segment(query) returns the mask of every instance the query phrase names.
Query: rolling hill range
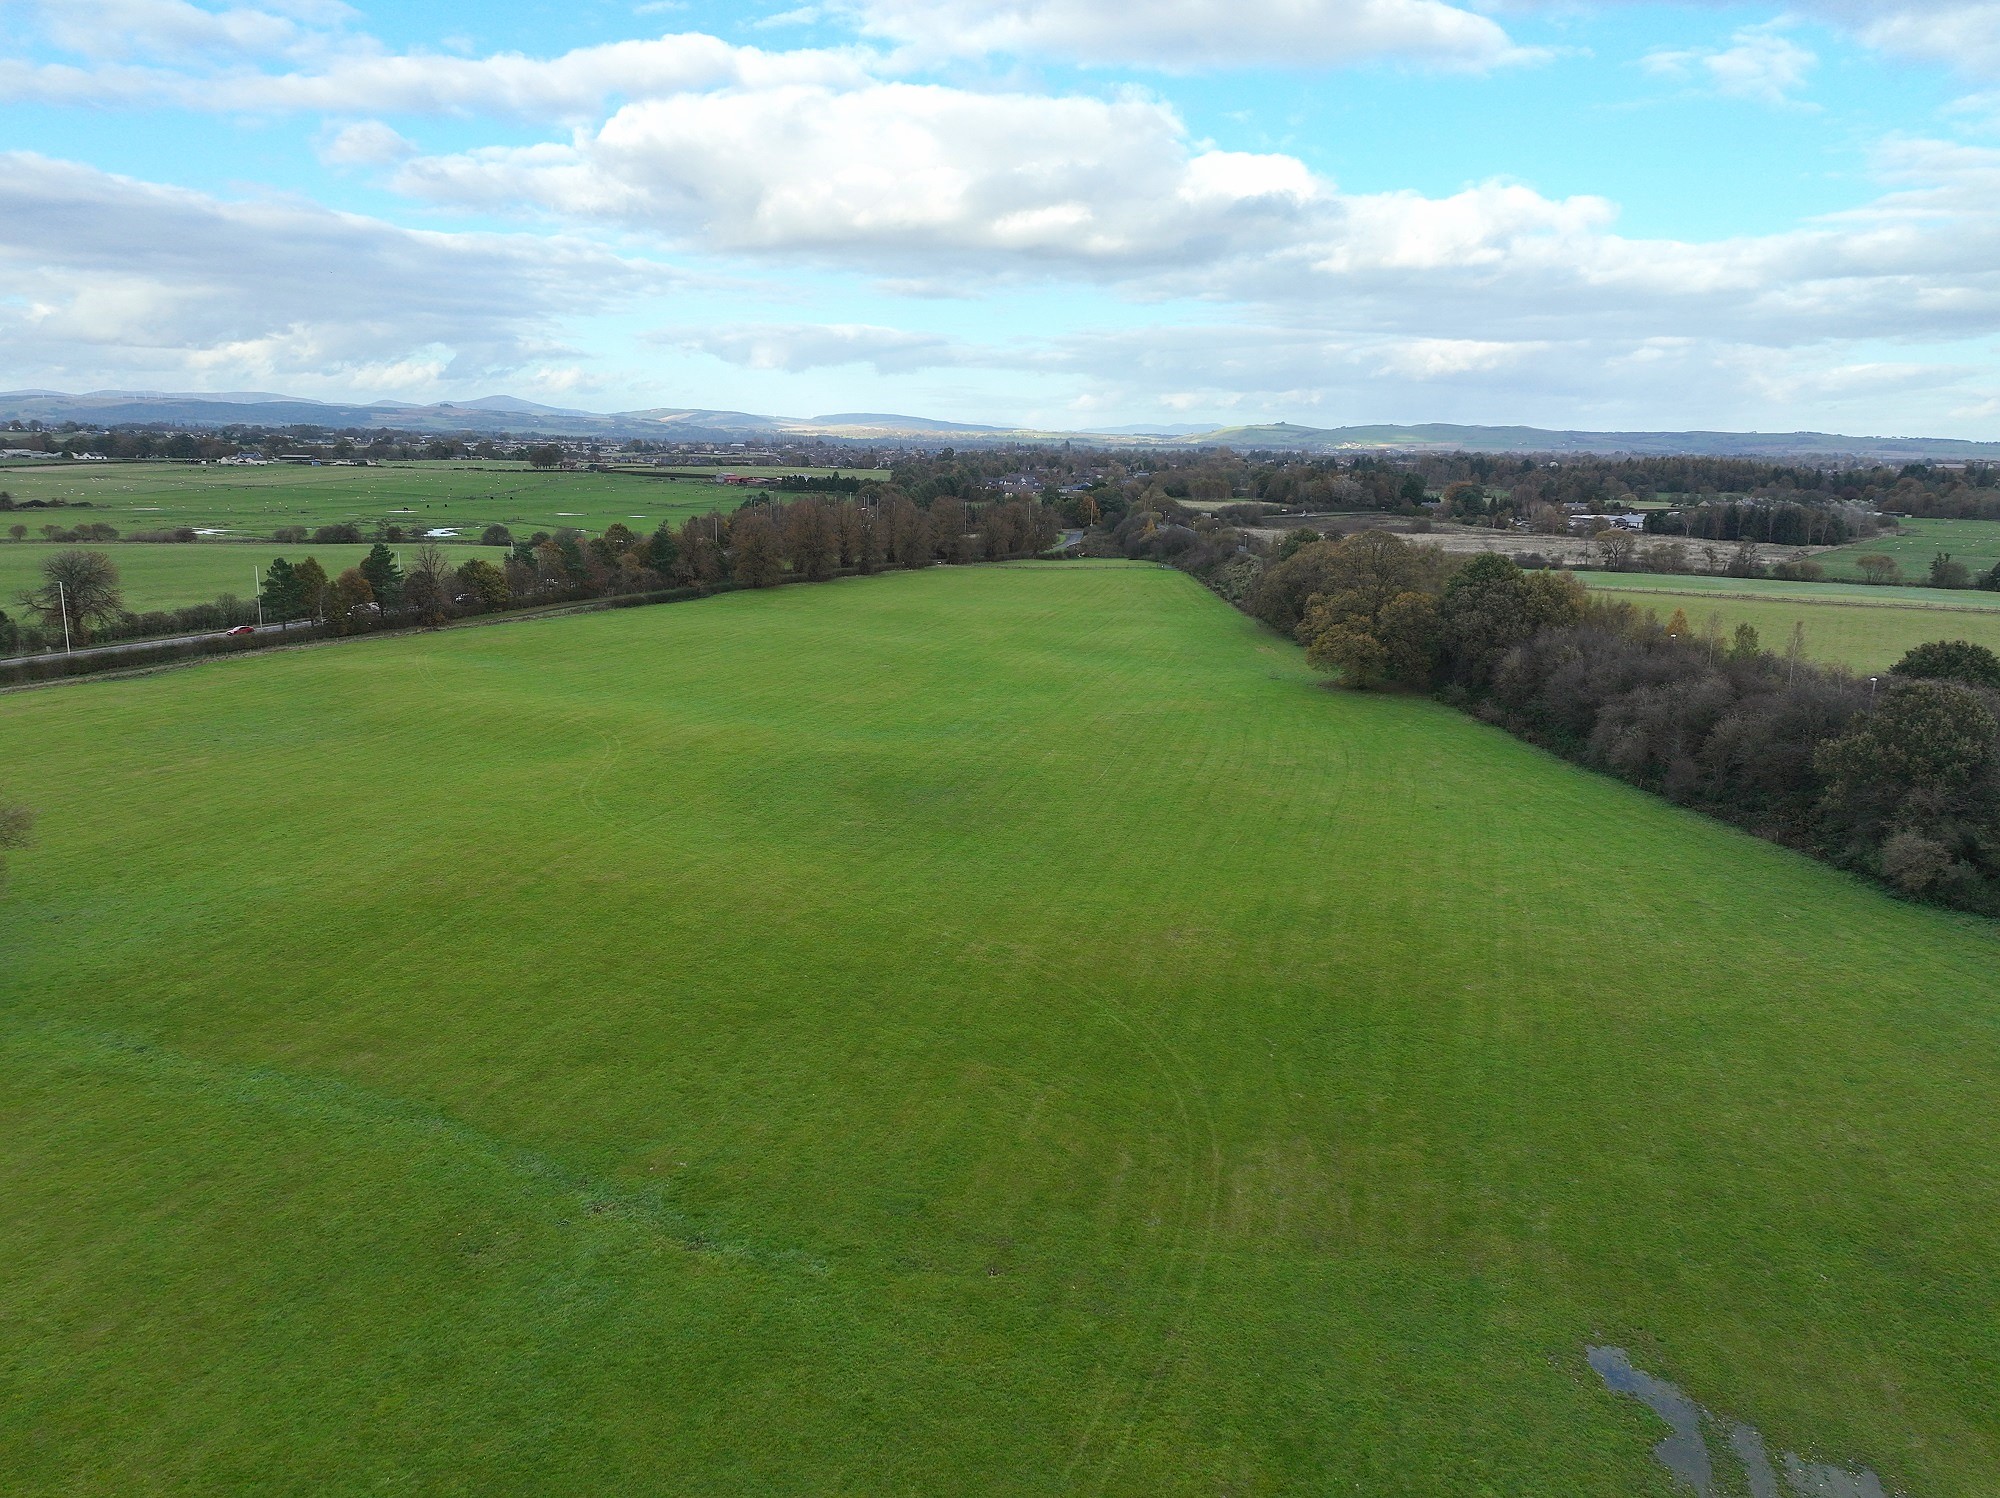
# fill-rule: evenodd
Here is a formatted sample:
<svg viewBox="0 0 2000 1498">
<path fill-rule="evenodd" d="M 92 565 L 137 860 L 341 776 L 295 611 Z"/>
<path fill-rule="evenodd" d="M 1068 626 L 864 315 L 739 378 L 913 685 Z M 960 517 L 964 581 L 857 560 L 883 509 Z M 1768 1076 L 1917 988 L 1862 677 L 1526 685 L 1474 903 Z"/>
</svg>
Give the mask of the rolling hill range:
<svg viewBox="0 0 2000 1498">
<path fill-rule="evenodd" d="M 807 438 L 836 441 L 936 444 L 1074 440 L 1137 446 L 1225 446 L 1246 450 L 1332 452 L 1400 452 L 1459 450 L 1530 454 L 1758 456 L 1809 459 L 1855 458 L 1886 462 L 1933 460 L 2000 460 L 2000 443 L 1916 437 L 1849 436 L 1812 432 L 1604 432 L 1442 424 L 1311 427 L 1286 423 L 1206 428 L 1178 424 L 1067 431 L 955 422 L 887 413 L 838 413 L 808 418 L 773 417 L 725 410 L 666 408 L 605 413 L 553 407 L 503 396 L 425 406 L 392 401 L 352 404 L 326 403 L 267 393 L 203 394 L 105 391 L 78 395 L 30 389 L 0 393 L 0 420 L 192 427 L 317 425 L 335 429 L 393 429 L 433 433 L 534 435 L 718 442 Z"/>
<path fill-rule="evenodd" d="M 1671 1494 L 1656 1420 L 1585 1362 L 1602 1343 L 1809 1460 L 1870 1469 L 1917 1498 L 1986 1494 L 2000 1465 L 2000 1171 L 2000 985 L 1991 923 L 1922 908 L 1549 756 L 1430 700 L 1325 690 L 1300 652 L 1175 572 L 1120 562 L 929 569 L 638 609 L 363 640 L 8 696 L 0 727 L 8 794 L 40 808 L 39 845 L 13 855 L 0 913 L 0 1492 L 74 1495 L 187 1492 L 1243 1494 Z"/>
</svg>

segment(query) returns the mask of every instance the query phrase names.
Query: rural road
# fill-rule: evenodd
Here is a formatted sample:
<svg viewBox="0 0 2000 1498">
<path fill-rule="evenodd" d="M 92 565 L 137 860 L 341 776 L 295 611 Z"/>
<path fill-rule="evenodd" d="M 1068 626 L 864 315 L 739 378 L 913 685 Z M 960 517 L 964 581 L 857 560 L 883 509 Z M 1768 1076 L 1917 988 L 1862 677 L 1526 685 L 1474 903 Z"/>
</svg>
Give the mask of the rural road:
<svg viewBox="0 0 2000 1498">
<path fill-rule="evenodd" d="M 173 645 L 218 639 L 223 636 L 221 631 L 206 631 L 170 637 L 152 638 L 77 649 L 71 651 L 53 650 L 22 656 L 0 658 L 0 667 L 48 659 L 53 656 L 67 654 L 77 657 L 97 657 L 150 650 Z M 259 637 L 283 634 L 284 626 L 275 624 L 252 627 Z"/>
</svg>

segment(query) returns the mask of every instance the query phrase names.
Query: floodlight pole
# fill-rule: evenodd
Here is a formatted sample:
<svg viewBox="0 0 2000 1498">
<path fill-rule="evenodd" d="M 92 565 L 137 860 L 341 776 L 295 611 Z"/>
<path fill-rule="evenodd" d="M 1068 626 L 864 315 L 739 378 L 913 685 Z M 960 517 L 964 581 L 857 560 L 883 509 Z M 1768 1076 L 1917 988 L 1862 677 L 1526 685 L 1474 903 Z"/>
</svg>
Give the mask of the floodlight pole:
<svg viewBox="0 0 2000 1498">
<path fill-rule="evenodd" d="M 67 612 L 66 601 L 66 594 L 63 583 L 58 579 L 57 584 L 59 596 L 59 612 L 62 618 L 65 641 L 65 654 L 73 654 L 73 649 Z"/>
</svg>

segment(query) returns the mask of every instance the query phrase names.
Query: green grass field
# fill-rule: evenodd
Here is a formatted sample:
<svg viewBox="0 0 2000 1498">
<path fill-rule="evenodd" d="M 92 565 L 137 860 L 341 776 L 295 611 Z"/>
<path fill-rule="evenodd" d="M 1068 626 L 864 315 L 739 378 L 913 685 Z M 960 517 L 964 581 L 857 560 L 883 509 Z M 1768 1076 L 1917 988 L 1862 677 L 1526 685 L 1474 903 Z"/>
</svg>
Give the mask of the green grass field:
<svg viewBox="0 0 2000 1498">
<path fill-rule="evenodd" d="M 224 530 L 236 535 L 268 536 L 279 526 L 355 522 L 371 527 L 383 521 L 477 531 L 494 522 L 525 531 L 572 526 L 596 533 L 617 520 L 639 529 L 719 508 L 730 511 L 744 498 L 742 492 L 706 480 L 581 472 L 537 472 L 517 463 L 414 463 L 364 467 L 226 467 L 149 463 L 41 465 L 0 469 L 0 485 L 19 502 L 35 499 L 89 500 L 92 512 L 20 512 L 0 517 L 0 524 L 27 523 L 33 536 L 44 523 L 73 525 L 87 519 L 105 520 L 124 531 L 185 525 Z"/>
<path fill-rule="evenodd" d="M 42 809 L 39 847 L 14 856 L 0 927 L 0 1490 L 8 1493 L 1613 1494 L 1677 1492 L 1649 1454 L 1665 1427 L 1585 1368 L 1584 1344 L 1607 1340 L 1784 1449 L 1875 1469 L 1917 1498 L 1991 1493 L 2000 1461 L 2000 972 L 1991 924 L 1919 908 L 1536 751 L 1430 701 L 1325 690 L 1295 649 L 1165 569 L 1053 564 L 921 572 L 652 608 L 297 649 L 0 697 L 3 790 Z"/>
<path fill-rule="evenodd" d="M 1591 569 L 1578 569 L 1577 576 L 1588 585 L 1626 591 L 1648 591 L 1700 596 L 1714 594 L 1782 600 L 1822 601 L 1869 606 L 1889 605 L 1953 610 L 1976 609 L 2000 609 L 2000 593 L 1974 589 L 1942 590 L 1919 586 L 1864 586 L 1832 579 L 1809 582 L 1735 578 L 1702 574 L 1663 574 L 1613 573 Z"/>
<path fill-rule="evenodd" d="M 255 597 L 253 567 L 263 572 L 278 555 L 296 563 L 309 555 L 317 558 L 331 575 L 358 563 L 370 549 L 368 545 L 294 545 L 234 543 L 158 544 L 112 544 L 89 547 L 107 554 L 117 568 L 128 608 L 138 612 L 209 602 L 227 591 L 247 601 Z M 0 543 L 0 607 L 17 614 L 20 593 L 41 586 L 40 566 L 48 555 L 70 548 L 34 543 Z M 454 545 L 446 553 L 456 561 L 482 555 L 491 561 L 505 556 L 502 550 Z M 416 546 L 406 543 L 393 548 L 408 562 Z"/>
<path fill-rule="evenodd" d="M 1899 564 L 1903 578 L 1918 583 L 1927 577 L 1934 555 L 1943 551 L 1967 566 L 1974 575 L 1991 570 L 2000 560 L 2000 522 L 1973 520 L 1913 519 L 1903 522 L 1899 530 L 1908 534 L 1887 534 L 1816 555 L 1830 576 L 1860 578 L 1862 574 L 1855 562 L 1860 556 L 1878 554 L 1892 556 Z"/>
<path fill-rule="evenodd" d="M 1814 592 L 1779 597 L 1753 583 L 1753 591 L 1731 592 L 1718 589 L 1670 591 L 1663 587 L 1615 587 L 1593 586 L 1592 592 L 1654 611 L 1664 622 L 1679 608 L 1695 631 L 1703 630 L 1712 614 L 1720 617 L 1726 633 L 1745 621 L 1757 629 L 1764 649 L 1785 651 L 1795 622 L 1804 624 L 1807 658 L 1864 672 L 1884 671 L 1916 644 L 1939 639 L 1965 639 L 2000 650 L 2000 595 L 1930 592 L 1932 599 L 1992 598 L 1993 604 L 1956 607 L 1897 600 L 1876 601 L 1874 588 L 1858 599 L 1853 588 L 1841 590 L 1851 602 Z"/>
</svg>

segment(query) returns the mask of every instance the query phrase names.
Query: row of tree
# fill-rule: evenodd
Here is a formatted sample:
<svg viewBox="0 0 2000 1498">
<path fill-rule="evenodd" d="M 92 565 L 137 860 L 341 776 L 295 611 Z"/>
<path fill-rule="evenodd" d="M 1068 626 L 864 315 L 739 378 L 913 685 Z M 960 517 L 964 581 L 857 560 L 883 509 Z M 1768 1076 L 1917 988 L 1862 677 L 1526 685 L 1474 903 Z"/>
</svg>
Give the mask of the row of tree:
<svg viewBox="0 0 2000 1498">
<path fill-rule="evenodd" d="M 1767 651 L 1747 623 L 1726 638 L 1717 619 L 1699 632 L 1679 613 L 1666 624 L 1631 605 L 1596 602 L 1567 574 L 1527 572 L 1497 554 L 1460 561 L 1383 531 L 1309 544 L 1263 571 L 1245 599 L 1250 612 L 1305 644 L 1311 661 L 1354 689 L 1391 685 L 1433 692 L 1559 754 L 1892 885 L 1909 896 L 2000 915 L 2000 657 L 1967 642 L 1939 642 L 1914 649 L 1882 682 L 1806 662 L 1799 628 L 1782 652 Z"/>
<path fill-rule="evenodd" d="M 595 538 L 569 528 L 516 541 L 503 526 L 489 527 L 483 539 L 505 553 L 457 561 L 435 542 L 420 545 L 407 571 L 385 541 L 377 541 L 359 564 L 331 574 L 315 557 L 271 562 L 258 599 L 246 603 L 231 596 L 171 612 L 137 613 L 127 609 L 116 566 L 105 552 L 75 547 L 42 559 L 40 586 L 20 595 L 30 619 L 22 624 L 0 610 L 0 655 L 40 650 L 71 642 L 205 632 L 250 622 L 315 624 L 345 633 L 390 622 L 436 624 L 456 615 L 574 599 L 729 586 L 766 587 L 788 580 L 823 581 L 840 574 L 1031 556 L 1047 550 L 1059 536 L 1058 515 L 1033 500 L 998 500 L 975 506 L 947 497 L 922 506 L 890 486 L 876 486 L 867 499 L 830 500 L 814 495 L 788 502 L 776 494 L 754 496 L 730 516 L 711 512 L 643 536 L 617 522 Z"/>
<path fill-rule="evenodd" d="M 1088 537 L 1089 549 L 1163 561 L 1188 571 L 1273 628 L 1305 644 L 1311 661 L 1352 689 L 1391 687 L 1431 693 L 1564 756 L 1886 883 L 1910 897 L 2000 916 L 2000 657 L 1962 640 L 1919 646 L 1879 681 L 1806 661 L 1801 626 L 1778 652 L 1766 649 L 1750 625 L 1725 635 L 1718 614 L 1698 630 L 1679 611 L 1664 625 L 1648 610 L 1597 601 L 1568 573 L 1526 570 L 1502 555 L 1459 558 L 1375 528 L 1328 540 L 1296 531 L 1277 550 L 1214 517 L 1171 519 L 1138 510 Z"/>
<path fill-rule="evenodd" d="M 868 501 L 829 502 L 816 497 L 781 504 L 775 496 L 757 496 L 728 516 L 713 512 L 642 535 L 617 522 L 596 538 L 567 529 L 514 542 L 502 564 L 477 557 L 453 567 L 441 547 L 425 544 L 406 575 L 387 546 L 378 542 L 358 565 L 330 578 L 313 558 L 295 565 L 280 559 L 269 569 L 263 601 L 267 619 L 318 619 L 342 629 L 362 627 L 389 615 L 429 623 L 466 611 L 486 611 L 562 599 L 644 593 L 677 588 L 766 587 L 790 580 L 823 581 L 840 574 L 1028 556 L 1047 550 L 1059 536 L 1054 516 L 1038 504 L 1014 500 L 972 508 L 944 498 L 924 507 L 887 488 Z"/>
</svg>

